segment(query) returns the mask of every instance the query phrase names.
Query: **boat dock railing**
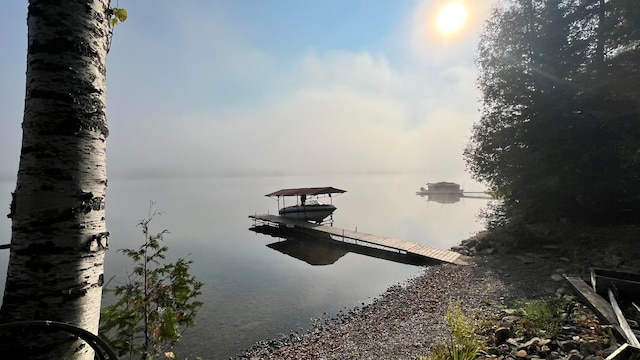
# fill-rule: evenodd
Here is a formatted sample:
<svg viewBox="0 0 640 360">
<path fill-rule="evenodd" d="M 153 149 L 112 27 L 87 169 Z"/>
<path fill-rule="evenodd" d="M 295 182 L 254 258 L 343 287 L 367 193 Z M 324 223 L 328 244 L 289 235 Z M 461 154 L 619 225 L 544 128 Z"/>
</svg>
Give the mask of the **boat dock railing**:
<svg viewBox="0 0 640 360">
<path fill-rule="evenodd" d="M 349 243 L 353 245 L 379 249 L 398 253 L 410 256 L 417 256 L 449 263 L 461 265 L 468 265 L 470 262 L 470 258 L 456 252 L 436 248 L 399 239 L 381 236 L 345 229 L 313 223 L 301 220 L 289 219 L 275 215 L 265 214 L 258 214 L 248 216 L 256 221 L 272 226 L 282 227 L 292 229 L 303 229 L 307 231 L 313 231 L 331 235 L 331 240 Z"/>
</svg>

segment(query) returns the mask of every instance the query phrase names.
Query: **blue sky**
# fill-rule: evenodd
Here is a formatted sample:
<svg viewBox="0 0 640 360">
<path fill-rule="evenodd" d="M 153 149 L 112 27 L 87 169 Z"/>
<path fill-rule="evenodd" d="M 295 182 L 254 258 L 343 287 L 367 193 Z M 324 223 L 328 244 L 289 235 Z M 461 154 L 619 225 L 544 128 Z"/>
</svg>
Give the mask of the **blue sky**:
<svg viewBox="0 0 640 360">
<path fill-rule="evenodd" d="M 108 59 L 108 118 L 111 134 L 107 142 L 109 176 L 269 174 L 274 173 L 312 174 L 316 172 L 356 173 L 401 171 L 438 173 L 453 181 L 465 177 L 462 151 L 475 121 L 479 118 L 474 59 L 478 35 L 492 1 L 457 0 L 466 4 L 470 20 L 460 32 L 446 37 L 433 27 L 436 11 L 450 0 L 395 1 L 335 0 L 312 1 L 206 0 L 177 1 L 159 0 L 120 0 L 118 6 L 128 9 L 129 19 L 117 27 Z M 24 79 L 26 56 L 26 1 L 7 0 L 0 15 L 0 179 L 13 181 L 18 165 L 24 97 Z"/>
</svg>

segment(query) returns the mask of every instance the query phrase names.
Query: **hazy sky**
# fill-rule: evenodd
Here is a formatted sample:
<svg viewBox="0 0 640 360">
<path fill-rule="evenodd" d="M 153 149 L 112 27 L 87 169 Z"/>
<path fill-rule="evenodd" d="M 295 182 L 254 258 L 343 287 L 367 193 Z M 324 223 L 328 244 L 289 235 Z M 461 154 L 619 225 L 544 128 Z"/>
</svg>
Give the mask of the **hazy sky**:
<svg viewBox="0 0 640 360">
<path fill-rule="evenodd" d="M 191 175 L 254 173 L 354 173 L 404 171 L 436 172 L 456 179 L 464 174 L 463 150 L 473 123 L 479 119 L 474 59 L 479 32 L 493 0 L 459 0 L 468 12 L 467 23 L 459 31 L 446 35 L 436 29 L 437 11 L 451 0 L 400 1 L 338 0 L 307 1 L 295 0 L 202 0 L 180 1 L 156 0 L 119 0 L 119 6 L 128 9 L 129 19 L 117 27 L 108 60 L 108 170 L 110 176 Z M 27 1 L 6 0 L 0 18 L 0 180 L 13 179 L 17 170 L 24 99 L 24 76 L 26 65 Z"/>
</svg>

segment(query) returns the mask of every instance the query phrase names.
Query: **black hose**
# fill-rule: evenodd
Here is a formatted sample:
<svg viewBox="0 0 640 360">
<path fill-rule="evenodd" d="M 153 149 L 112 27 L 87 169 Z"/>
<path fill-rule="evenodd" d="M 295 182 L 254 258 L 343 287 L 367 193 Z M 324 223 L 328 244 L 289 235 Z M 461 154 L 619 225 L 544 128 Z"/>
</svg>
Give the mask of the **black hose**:
<svg viewBox="0 0 640 360">
<path fill-rule="evenodd" d="M 117 360 L 119 358 L 116 355 L 106 342 L 94 334 L 77 326 L 70 324 L 61 322 L 45 320 L 32 320 L 30 321 L 23 321 L 0 324 L 0 330 L 12 328 L 22 328 L 29 327 L 50 328 L 65 331 L 79 337 L 91 346 L 100 360 L 105 360 L 105 353 L 109 359 Z"/>
</svg>

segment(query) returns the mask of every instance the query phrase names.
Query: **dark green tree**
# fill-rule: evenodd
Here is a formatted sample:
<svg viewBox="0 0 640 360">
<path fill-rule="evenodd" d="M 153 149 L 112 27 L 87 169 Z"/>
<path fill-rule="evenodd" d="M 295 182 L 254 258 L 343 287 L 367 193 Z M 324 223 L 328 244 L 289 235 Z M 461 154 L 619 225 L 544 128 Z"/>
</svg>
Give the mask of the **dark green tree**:
<svg viewBox="0 0 640 360">
<path fill-rule="evenodd" d="M 638 11 L 626 0 L 515 0 L 496 8 L 486 24 L 479 44 L 477 62 L 480 71 L 479 86 L 482 93 L 481 120 L 474 125 L 471 139 L 464 153 L 468 167 L 475 178 L 487 184 L 504 202 L 490 214 L 490 224 L 520 224 L 565 220 L 588 223 L 637 222 L 640 214 L 640 191 L 636 185 L 639 176 L 640 124 L 638 90 L 630 82 L 638 79 L 639 64 L 631 59 L 638 56 Z"/>
</svg>

